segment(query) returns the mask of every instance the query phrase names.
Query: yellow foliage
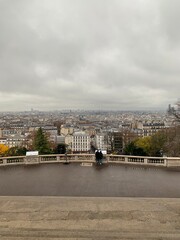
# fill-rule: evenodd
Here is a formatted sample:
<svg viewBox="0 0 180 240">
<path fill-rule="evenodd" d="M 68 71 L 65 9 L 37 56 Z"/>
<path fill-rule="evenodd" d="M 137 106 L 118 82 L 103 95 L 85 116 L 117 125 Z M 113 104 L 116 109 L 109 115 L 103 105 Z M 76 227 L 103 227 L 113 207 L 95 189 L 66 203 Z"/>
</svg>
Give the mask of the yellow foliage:
<svg viewBox="0 0 180 240">
<path fill-rule="evenodd" d="M 147 152 L 148 153 L 151 147 L 151 138 L 152 137 L 148 136 L 143 138 L 138 138 L 135 143 L 136 146 L 141 148 L 145 150 L 145 152 Z"/>
<path fill-rule="evenodd" d="M 8 151 L 9 148 L 7 148 L 9 147 L 3 144 L 0 144 L 0 155 L 2 155 L 7 151 Z"/>
</svg>

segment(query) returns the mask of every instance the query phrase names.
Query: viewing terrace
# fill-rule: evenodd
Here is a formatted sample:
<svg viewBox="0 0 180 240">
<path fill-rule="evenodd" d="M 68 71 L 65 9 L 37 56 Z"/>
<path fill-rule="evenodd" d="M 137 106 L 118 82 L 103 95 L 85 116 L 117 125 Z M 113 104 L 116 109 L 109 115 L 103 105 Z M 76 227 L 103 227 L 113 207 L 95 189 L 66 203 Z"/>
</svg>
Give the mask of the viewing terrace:
<svg viewBox="0 0 180 240">
<path fill-rule="evenodd" d="M 111 155 L 105 155 L 102 166 L 96 166 L 95 161 L 95 156 L 92 154 L 69 154 L 67 155 L 56 155 L 22 156 L 0 158 L 0 240 L 60 240 L 64 239 L 79 240 L 87 240 L 94 239 L 102 240 L 106 239 L 141 240 L 161 240 L 180 240 L 180 175 L 179 168 L 180 158 L 163 158 Z"/>
</svg>

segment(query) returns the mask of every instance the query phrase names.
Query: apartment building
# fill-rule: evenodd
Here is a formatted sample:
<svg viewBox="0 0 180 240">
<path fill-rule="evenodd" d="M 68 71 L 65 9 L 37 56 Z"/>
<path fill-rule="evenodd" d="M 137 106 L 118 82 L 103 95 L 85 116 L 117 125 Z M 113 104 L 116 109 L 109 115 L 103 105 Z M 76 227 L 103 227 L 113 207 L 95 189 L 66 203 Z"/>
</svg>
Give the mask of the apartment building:
<svg viewBox="0 0 180 240">
<path fill-rule="evenodd" d="M 164 122 L 139 122 L 137 121 L 132 124 L 131 128 L 135 134 L 136 134 L 138 138 L 139 137 L 151 136 L 157 132 L 166 128 L 167 128 L 167 127 Z"/>
<path fill-rule="evenodd" d="M 6 137 L 0 137 L 0 144 L 6 145 L 6 141 L 7 143 L 6 138 Z"/>
<path fill-rule="evenodd" d="M 100 134 L 96 134 L 95 137 L 95 145 L 97 149 L 103 150 L 107 150 L 107 135 L 106 135 L 102 133 L 98 133 Z"/>
<path fill-rule="evenodd" d="M 22 146 L 26 147 L 27 145 L 27 141 L 26 137 L 18 134 L 16 134 L 14 135 L 8 136 L 6 139 L 6 143 L 5 145 L 9 147 L 9 148 L 18 146 L 18 147 Z"/>
<path fill-rule="evenodd" d="M 64 125 L 62 125 L 60 131 L 61 135 L 67 136 L 68 135 L 72 135 L 74 131 L 73 127 Z"/>
<path fill-rule="evenodd" d="M 72 144 L 71 148 L 72 152 L 81 153 L 88 153 L 90 150 L 90 136 L 84 132 L 75 132 L 72 136 Z"/>
<path fill-rule="evenodd" d="M 165 124 L 163 123 L 147 123 L 143 124 L 143 136 L 151 136 L 157 132 L 166 128 Z"/>
</svg>

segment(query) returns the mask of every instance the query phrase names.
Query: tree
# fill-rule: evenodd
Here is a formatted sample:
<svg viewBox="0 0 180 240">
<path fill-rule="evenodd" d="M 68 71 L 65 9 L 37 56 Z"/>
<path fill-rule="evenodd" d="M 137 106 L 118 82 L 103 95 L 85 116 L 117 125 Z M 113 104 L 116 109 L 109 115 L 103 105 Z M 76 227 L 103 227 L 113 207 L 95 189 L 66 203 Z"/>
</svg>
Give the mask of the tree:
<svg viewBox="0 0 180 240">
<path fill-rule="evenodd" d="M 63 121 L 58 120 L 54 122 L 54 126 L 56 126 L 58 131 L 59 136 L 60 134 L 60 130 L 61 126 L 63 123 Z"/>
<path fill-rule="evenodd" d="M 126 144 L 124 149 L 124 153 L 128 155 L 132 155 L 134 151 L 134 150 L 136 147 L 134 142 L 129 142 L 131 143 Z"/>
<path fill-rule="evenodd" d="M 22 156 L 26 155 L 26 153 L 27 149 L 24 147 L 20 147 L 17 146 L 9 148 L 7 152 L 6 151 L 6 156 Z"/>
<path fill-rule="evenodd" d="M 144 153 L 147 155 L 151 154 L 150 153 L 151 148 L 151 144 L 152 140 L 150 136 L 146 136 L 148 137 L 139 138 L 136 140 L 135 141 L 135 145 L 140 148 L 143 149 Z"/>
<path fill-rule="evenodd" d="M 129 143 L 125 146 L 124 151 L 124 153 L 127 155 L 141 156 L 145 156 L 147 155 L 143 148 L 137 146 L 135 141 L 133 141 Z"/>
<path fill-rule="evenodd" d="M 177 157 L 180 156 L 180 126 L 177 126 L 173 127 L 169 129 L 168 130 L 166 138 L 166 141 L 164 145 L 164 149 L 167 156 Z"/>
<path fill-rule="evenodd" d="M 39 151 L 39 154 L 47 154 L 51 153 L 50 142 L 48 140 L 47 135 L 43 132 L 42 128 L 39 128 L 35 133 L 32 146 L 33 146 L 33 150 Z"/>
<path fill-rule="evenodd" d="M 53 153 L 54 151 L 54 154 L 65 154 L 66 152 L 66 144 L 58 144 L 54 149 Z"/>
<path fill-rule="evenodd" d="M 0 156 L 6 155 L 5 154 L 8 150 L 9 149 L 8 146 L 4 145 L 5 144 L 0 144 Z"/>
<path fill-rule="evenodd" d="M 165 144 L 167 140 L 167 136 L 165 132 L 161 131 L 163 132 L 158 132 L 152 136 L 151 137 L 151 145 L 149 154 L 150 156 L 154 156 L 161 157 L 162 156 L 162 152 L 166 151 L 165 150 Z"/>
<path fill-rule="evenodd" d="M 140 156 L 156 156 L 161 157 L 163 152 L 165 152 L 165 144 L 167 140 L 167 137 L 165 132 L 159 132 L 151 136 L 146 137 L 142 138 L 139 138 L 128 144 L 126 146 L 124 150 L 126 155 L 127 154 Z"/>
</svg>

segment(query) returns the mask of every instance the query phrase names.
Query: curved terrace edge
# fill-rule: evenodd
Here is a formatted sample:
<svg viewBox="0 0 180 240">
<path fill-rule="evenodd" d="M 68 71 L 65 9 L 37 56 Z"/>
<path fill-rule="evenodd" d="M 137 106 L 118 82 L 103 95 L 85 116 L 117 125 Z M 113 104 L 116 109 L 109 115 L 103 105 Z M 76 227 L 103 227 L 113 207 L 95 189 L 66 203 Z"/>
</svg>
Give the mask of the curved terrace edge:
<svg viewBox="0 0 180 240">
<path fill-rule="evenodd" d="M 49 155 L 27 156 L 0 157 L 0 166 L 21 165 L 35 164 L 52 163 L 95 163 L 95 158 L 94 154 L 54 154 L 53 155 Z M 112 163 L 119 164 L 126 164 L 137 165 L 152 166 L 173 167 L 180 167 L 180 157 L 153 157 L 139 156 L 117 155 L 108 155 L 108 154 L 104 156 L 103 161 L 104 164 Z"/>
</svg>

